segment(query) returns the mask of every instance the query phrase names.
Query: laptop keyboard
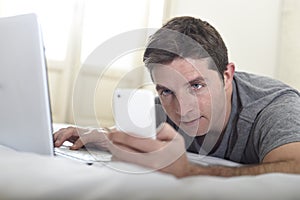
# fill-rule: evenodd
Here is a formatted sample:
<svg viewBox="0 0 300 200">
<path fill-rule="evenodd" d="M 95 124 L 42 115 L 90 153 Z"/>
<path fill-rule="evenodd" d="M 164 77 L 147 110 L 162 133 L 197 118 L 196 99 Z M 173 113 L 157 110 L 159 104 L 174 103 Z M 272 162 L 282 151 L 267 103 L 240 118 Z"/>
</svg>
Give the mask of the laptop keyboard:
<svg viewBox="0 0 300 200">
<path fill-rule="evenodd" d="M 55 154 L 58 155 L 75 159 L 83 161 L 87 163 L 100 162 L 107 162 L 111 161 L 111 159 L 112 155 L 108 152 L 106 151 L 102 151 L 95 149 L 90 148 L 88 149 L 82 148 L 78 150 L 71 150 L 70 151 L 69 146 L 64 146 L 64 145 L 58 148 L 56 146 L 55 150 Z"/>
</svg>

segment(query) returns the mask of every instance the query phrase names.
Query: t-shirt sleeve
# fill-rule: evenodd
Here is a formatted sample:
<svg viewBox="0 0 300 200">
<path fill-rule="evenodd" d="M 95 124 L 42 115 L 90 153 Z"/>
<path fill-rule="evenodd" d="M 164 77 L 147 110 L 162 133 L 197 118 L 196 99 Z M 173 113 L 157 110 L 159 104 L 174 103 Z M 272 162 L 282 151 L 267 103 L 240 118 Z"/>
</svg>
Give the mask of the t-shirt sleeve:
<svg viewBox="0 0 300 200">
<path fill-rule="evenodd" d="M 289 93 L 278 97 L 275 99 L 259 114 L 256 130 L 259 130 L 256 132 L 259 158 L 261 162 L 268 153 L 274 149 L 285 144 L 296 142 L 300 142 L 300 97 L 295 93 Z"/>
</svg>

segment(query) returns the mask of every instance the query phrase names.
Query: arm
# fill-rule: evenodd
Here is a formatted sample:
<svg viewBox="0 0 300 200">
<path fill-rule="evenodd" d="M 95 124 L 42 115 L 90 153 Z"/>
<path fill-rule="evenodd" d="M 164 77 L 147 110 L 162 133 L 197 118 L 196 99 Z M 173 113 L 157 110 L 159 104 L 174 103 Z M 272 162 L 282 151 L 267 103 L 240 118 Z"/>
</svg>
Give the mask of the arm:
<svg viewBox="0 0 300 200">
<path fill-rule="evenodd" d="M 222 176 L 227 177 L 245 175 L 255 175 L 274 172 L 293 173 L 300 173 L 300 154 L 295 152 L 300 152 L 300 143 L 290 143 L 277 148 L 268 153 L 261 164 L 238 167 L 234 167 L 212 166 L 206 167 L 189 163 L 185 152 L 185 148 L 183 138 L 171 127 L 167 124 L 165 124 L 162 129 L 157 135 L 157 140 L 138 138 L 131 136 L 121 132 L 115 132 L 110 134 L 109 137 L 112 141 L 108 147 L 114 156 L 124 161 L 132 162 L 143 166 L 152 168 L 163 172 L 172 174 L 177 177 L 183 177 L 195 175 L 203 175 Z"/>
<path fill-rule="evenodd" d="M 244 166 L 242 167 L 223 167 L 219 166 L 211 167 L 207 167 L 207 171 L 208 175 L 221 176 L 229 177 L 231 176 L 252 175 L 256 175 L 268 173 L 273 173 L 277 172 L 282 173 L 293 173 L 300 174 L 300 142 L 296 142 L 294 143 L 290 143 L 279 147 L 273 150 L 267 154 L 261 164 Z M 187 174 L 190 175 L 194 175 L 201 174 L 202 170 L 197 166 L 191 166 Z"/>
</svg>

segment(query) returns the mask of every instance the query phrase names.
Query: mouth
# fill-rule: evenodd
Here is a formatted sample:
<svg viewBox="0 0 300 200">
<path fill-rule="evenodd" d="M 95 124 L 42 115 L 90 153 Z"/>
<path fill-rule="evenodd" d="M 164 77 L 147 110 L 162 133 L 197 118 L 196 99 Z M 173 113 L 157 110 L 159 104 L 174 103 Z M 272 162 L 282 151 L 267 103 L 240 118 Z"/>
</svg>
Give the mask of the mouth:
<svg viewBox="0 0 300 200">
<path fill-rule="evenodd" d="M 198 125 L 199 124 L 199 120 L 203 117 L 201 116 L 195 119 L 189 120 L 183 120 L 182 119 L 181 124 L 187 126 L 191 126 Z"/>
</svg>

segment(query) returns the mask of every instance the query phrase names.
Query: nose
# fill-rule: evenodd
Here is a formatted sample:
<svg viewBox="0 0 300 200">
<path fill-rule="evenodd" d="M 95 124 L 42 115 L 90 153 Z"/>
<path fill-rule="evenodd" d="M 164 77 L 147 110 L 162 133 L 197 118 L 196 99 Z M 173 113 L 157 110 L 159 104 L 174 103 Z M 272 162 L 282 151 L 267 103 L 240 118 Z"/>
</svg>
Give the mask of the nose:
<svg viewBox="0 0 300 200">
<path fill-rule="evenodd" d="M 182 116 L 187 116 L 189 112 L 194 112 L 195 109 L 198 109 L 197 101 L 195 96 L 187 93 L 179 93 L 181 94 L 177 94 L 176 98 L 178 103 L 176 113 Z"/>
</svg>

